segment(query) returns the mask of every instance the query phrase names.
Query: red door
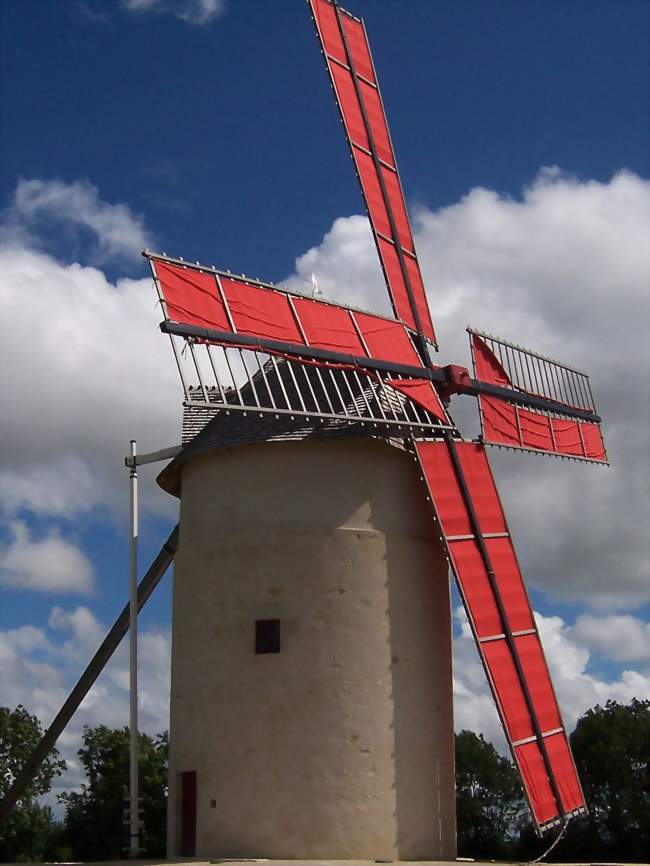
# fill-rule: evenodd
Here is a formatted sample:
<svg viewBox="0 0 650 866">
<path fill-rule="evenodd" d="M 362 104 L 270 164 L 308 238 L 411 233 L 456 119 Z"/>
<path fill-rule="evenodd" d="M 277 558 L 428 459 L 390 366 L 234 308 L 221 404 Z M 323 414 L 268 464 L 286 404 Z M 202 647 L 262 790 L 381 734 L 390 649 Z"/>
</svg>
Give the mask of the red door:
<svg viewBox="0 0 650 866">
<path fill-rule="evenodd" d="M 194 857 L 196 849 L 196 825 L 197 803 L 197 772 L 193 770 L 181 772 L 181 835 L 180 856 Z"/>
</svg>

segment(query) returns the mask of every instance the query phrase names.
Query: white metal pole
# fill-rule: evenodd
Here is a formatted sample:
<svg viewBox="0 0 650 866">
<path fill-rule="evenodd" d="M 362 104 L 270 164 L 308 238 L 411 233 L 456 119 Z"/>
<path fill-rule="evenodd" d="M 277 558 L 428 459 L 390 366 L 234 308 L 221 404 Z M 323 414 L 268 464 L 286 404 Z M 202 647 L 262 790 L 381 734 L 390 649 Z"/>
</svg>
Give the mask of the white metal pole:
<svg viewBox="0 0 650 866">
<path fill-rule="evenodd" d="M 131 440 L 130 493 L 130 512 L 131 528 L 130 551 L 130 601 L 129 618 L 130 640 L 130 789 L 130 841 L 129 850 L 131 859 L 139 856 L 139 834 L 138 747 L 138 706 L 137 665 L 137 553 L 138 531 L 138 489 L 136 457 L 136 440 Z"/>
</svg>

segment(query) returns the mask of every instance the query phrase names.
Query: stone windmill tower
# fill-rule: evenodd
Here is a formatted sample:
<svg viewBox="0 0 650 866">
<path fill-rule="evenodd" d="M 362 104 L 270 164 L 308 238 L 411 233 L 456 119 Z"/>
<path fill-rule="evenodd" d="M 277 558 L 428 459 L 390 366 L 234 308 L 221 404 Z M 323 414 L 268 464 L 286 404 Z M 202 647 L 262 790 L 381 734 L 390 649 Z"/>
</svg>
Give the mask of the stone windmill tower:
<svg viewBox="0 0 650 866">
<path fill-rule="evenodd" d="M 606 455 L 587 375 L 500 339 L 469 329 L 474 370 L 434 363 L 431 351 L 437 344 L 364 24 L 330 0 L 309 2 L 364 198 L 395 318 L 384 317 L 146 250 L 185 393 L 184 448 L 158 477 L 162 488 L 181 499 L 181 521 L 143 581 L 140 606 L 174 558 L 173 630 L 169 802 L 169 856 L 364 859 L 452 859 L 455 854 L 451 636 L 448 572 L 453 572 L 535 823 L 542 833 L 586 808 L 521 573 L 486 455 L 488 444 L 604 463 Z M 29 767 L 51 745 L 126 628 L 128 609 L 92 662 L 90 674 L 55 720 Z M 482 434 L 478 441 L 464 441 L 446 407 L 456 393 L 478 397 Z"/>
</svg>

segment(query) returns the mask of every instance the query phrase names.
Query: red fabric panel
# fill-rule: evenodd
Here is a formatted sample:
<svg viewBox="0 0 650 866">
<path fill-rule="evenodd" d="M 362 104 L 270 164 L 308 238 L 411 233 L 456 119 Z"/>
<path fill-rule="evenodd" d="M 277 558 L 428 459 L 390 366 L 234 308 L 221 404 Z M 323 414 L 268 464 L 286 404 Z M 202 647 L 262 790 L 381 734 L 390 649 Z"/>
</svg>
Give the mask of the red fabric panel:
<svg viewBox="0 0 650 866">
<path fill-rule="evenodd" d="M 371 82 L 376 83 L 368 44 L 362 23 L 343 13 L 341 17 L 346 38 L 350 52 L 353 65 L 357 73 L 363 76 Z"/>
<path fill-rule="evenodd" d="M 415 322 L 397 253 L 393 244 L 379 237 L 378 242 L 379 251 L 393 303 L 397 317 L 406 323 L 411 329 L 415 329 Z"/>
<path fill-rule="evenodd" d="M 581 430 L 587 457 L 594 460 L 606 461 L 607 457 L 599 425 L 589 422 L 581 423 Z"/>
<path fill-rule="evenodd" d="M 329 66 L 334 82 L 339 103 L 349 137 L 353 143 L 359 145 L 367 150 L 371 149 L 364 120 L 351 73 L 336 63 L 330 61 Z M 377 155 L 389 165 L 395 166 L 387 125 L 377 89 L 359 80 L 359 84 L 366 114 L 372 133 Z"/>
<path fill-rule="evenodd" d="M 485 534 L 506 532 L 507 528 L 503 512 L 489 466 L 485 449 L 479 444 L 468 442 L 457 443 L 457 451 L 470 493 L 481 531 Z"/>
<path fill-rule="evenodd" d="M 215 275 L 158 261 L 154 261 L 154 266 L 166 304 L 168 319 L 181 323 L 195 325 L 222 331 L 232 332 L 218 289 Z"/>
<path fill-rule="evenodd" d="M 374 358 L 387 360 L 407 365 L 422 366 L 422 362 L 402 324 L 367 314 L 354 312 L 354 317 L 360 329 L 370 354 Z"/>
<path fill-rule="evenodd" d="M 416 443 L 417 451 L 425 473 L 427 482 L 446 536 L 465 535 L 473 533 L 447 444 L 443 442 Z M 459 459 L 470 493 L 481 531 L 485 534 L 507 532 L 505 519 L 489 467 L 485 450 L 481 445 L 469 442 L 458 442 L 456 446 Z"/>
<path fill-rule="evenodd" d="M 417 379 L 411 380 L 387 379 L 386 383 L 420 405 L 440 420 L 446 423 L 448 419 L 446 413 L 438 395 L 430 381 Z"/>
<path fill-rule="evenodd" d="M 405 322 L 411 329 L 416 330 L 415 319 L 411 308 L 410 301 L 396 250 L 393 244 L 379 237 L 378 244 L 381 258 L 396 311 L 397 316 Z M 435 342 L 435 336 L 419 266 L 416 260 L 405 254 L 405 263 L 411 286 L 425 336 Z"/>
<path fill-rule="evenodd" d="M 372 226 L 374 230 L 390 238 L 392 237 L 390 223 L 382 192 L 372 157 L 357 148 L 353 148 L 353 153 L 367 205 Z"/>
<path fill-rule="evenodd" d="M 517 423 L 515 406 L 500 399 L 480 394 L 479 400 L 483 426 L 483 433 L 485 441 L 495 443 L 517 446 L 521 445 Z"/>
<path fill-rule="evenodd" d="M 551 430 L 551 421 L 548 416 L 536 413 L 524 408 L 519 407 L 518 414 L 523 447 L 546 451 L 554 451 L 553 440 Z"/>
<path fill-rule="evenodd" d="M 309 345 L 335 351 L 348 353 L 361 357 L 366 357 L 366 353 L 355 329 L 349 311 L 335 306 L 305 299 L 295 298 L 294 305 Z"/>
<path fill-rule="evenodd" d="M 341 62 L 347 64 L 347 58 L 334 7 L 326 0 L 310 0 L 311 9 L 315 19 L 325 51 Z"/>
<path fill-rule="evenodd" d="M 506 731 L 509 737 L 513 741 L 521 740 L 533 736 L 534 732 L 524 695 L 510 650 L 504 638 L 483 643 L 481 647 L 506 724 Z"/>
<path fill-rule="evenodd" d="M 503 367 L 494 353 L 490 350 L 485 342 L 475 334 L 471 333 L 470 337 L 472 345 L 476 376 L 480 380 L 490 384 L 499 385 L 505 387 L 512 387 L 512 384 Z"/>
<path fill-rule="evenodd" d="M 515 405 L 499 398 L 484 395 L 480 395 L 479 400 L 483 424 L 484 440 L 488 443 L 517 447 L 523 447 L 563 455 L 571 455 L 606 462 L 607 458 L 599 425 L 591 422 L 581 422 L 571 419 L 552 418 Z"/>
<path fill-rule="evenodd" d="M 351 73 L 335 63 L 330 63 L 329 67 L 333 78 L 340 107 L 343 115 L 349 138 L 354 143 L 369 150 L 370 146 L 363 117 L 357 97 Z"/>
<path fill-rule="evenodd" d="M 576 420 L 562 419 L 553 419 L 552 423 L 557 452 L 563 454 L 581 456 L 585 456 L 578 428 L 578 423 Z"/>
<path fill-rule="evenodd" d="M 429 442 L 415 442 L 416 448 L 429 490 L 445 536 L 467 535 L 472 533 L 471 525 L 455 473 L 448 447 L 445 443 Z"/>
<path fill-rule="evenodd" d="M 489 637 L 504 632 L 494 597 L 477 543 L 473 540 L 449 541 L 454 568 L 473 618 L 478 637 Z M 519 631 L 535 627 L 533 617 L 510 538 L 485 539 L 486 546 L 495 572 L 495 578 L 501 594 L 511 631 Z"/>
<path fill-rule="evenodd" d="M 472 618 L 478 637 L 487 637 L 502 633 L 502 625 L 498 610 L 477 543 L 469 540 L 448 542 L 454 570 L 462 589 L 463 594 Z"/>
<path fill-rule="evenodd" d="M 534 628 L 535 624 L 529 600 L 525 590 L 522 576 L 517 561 L 512 541 L 508 536 L 501 538 L 487 538 L 485 542 L 504 604 L 510 627 L 512 631 L 519 631 Z"/>
<path fill-rule="evenodd" d="M 562 723 L 539 637 L 537 634 L 517 636 L 515 641 L 524 673 L 542 733 L 562 726 Z"/>
<path fill-rule="evenodd" d="M 558 811 L 538 744 L 535 742 L 531 742 L 515 747 L 514 752 L 524 783 L 535 819 L 539 825 L 557 817 Z"/>
<path fill-rule="evenodd" d="M 269 289 L 253 286 L 234 280 L 222 277 L 221 282 L 237 331 L 245 334 L 305 345 L 292 314 L 287 296 Z"/>
<path fill-rule="evenodd" d="M 400 186 L 398 176 L 396 172 L 382 166 L 381 170 L 390 206 L 398 235 L 398 241 L 403 249 L 413 254 L 415 253 L 414 241 L 412 236 L 404 200 Z M 387 236 L 392 237 L 390 230 Z"/>
<path fill-rule="evenodd" d="M 409 256 L 405 256 L 406 268 L 420 319 L 424 335 L 435 343 L 436 339 L 421 273 L 419 263 Z"/>
<path fill-rule="evenodd" d="M 545 739 L 546 747 L 549 758 L 557 783 L 564 808 L 568 812 L 572 811 L 585 805 L 585 801 L 565 733 L 563 731 Z"/>
<path fill-rule="evenodd" d="M 377 156 L 391 167 L 396 168 L 386 118 L 379 94 L 378 89 L 358 79 L 362 98 L 376 149 Z"/>
</svg>

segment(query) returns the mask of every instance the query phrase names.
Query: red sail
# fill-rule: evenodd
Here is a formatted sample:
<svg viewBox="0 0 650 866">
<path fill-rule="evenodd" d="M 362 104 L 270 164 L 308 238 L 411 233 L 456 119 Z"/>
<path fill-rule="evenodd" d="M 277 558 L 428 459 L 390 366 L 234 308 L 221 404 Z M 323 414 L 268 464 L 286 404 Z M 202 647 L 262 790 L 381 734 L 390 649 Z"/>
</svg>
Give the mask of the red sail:
<svg viewBox="0 0 650 866">
<path fill-rule="evenodd" d="M 550 678 L 542 647 L 509 532 L 484 449 L 480 444 L 463 442 L 416 442 L 417 453 L 470 624 L 507 737 L 520 772 L 535 821 L 542 827 L 586 807 Z"/>
<path fill-rule="evenodd" d="M 348 307 L 296 295 L 269 285 L 189 264 L 169 261 L 157 256 L 149 255 L 164 306 L 166 320 L 193 325 L 230 335 L 239 334 L 280 341 L 294 348 L 296 353 L 307 345 L 361 358 L 370 358 L 413 367 L 423 367 L 404 323 L 391 319 L 352 310 Z"/>
<path fill-rule="evenodd" d="M 507 399 L 487 394 L 479 394 L 479 402 L 483 439 L 486 443 L 606 463 L 607 457 L 599 424 L 561 416 L 561 405 L 556 413 L 527 409 Z M 512 368 L 527 372 L 530 385 L 536 384 L 536 390 L 519 388 L 510 379 L 501 361 L 477 333 L 469 332 L 476 376 L 479 381 L 520 391 L 522 395 L 531 394 L 557 400 L 555 380 L 559 366 L 555 362 L 545 361 L 546 370 L 535 366 L 538 362 L 535 356 L 524 350 L 504 347 L 505 356 L 519 356 Z M 572 391 L 573 401 L 565 403 L 567 407 L 581 409 L 589 408 Z"/>
<path fill-rule="evenodd" d="M 363 22 L 328 0 L 309 0 L 363 194 L 395 315 L 435 344 L 436 340 L 389 131 Z"/>
</svg>

